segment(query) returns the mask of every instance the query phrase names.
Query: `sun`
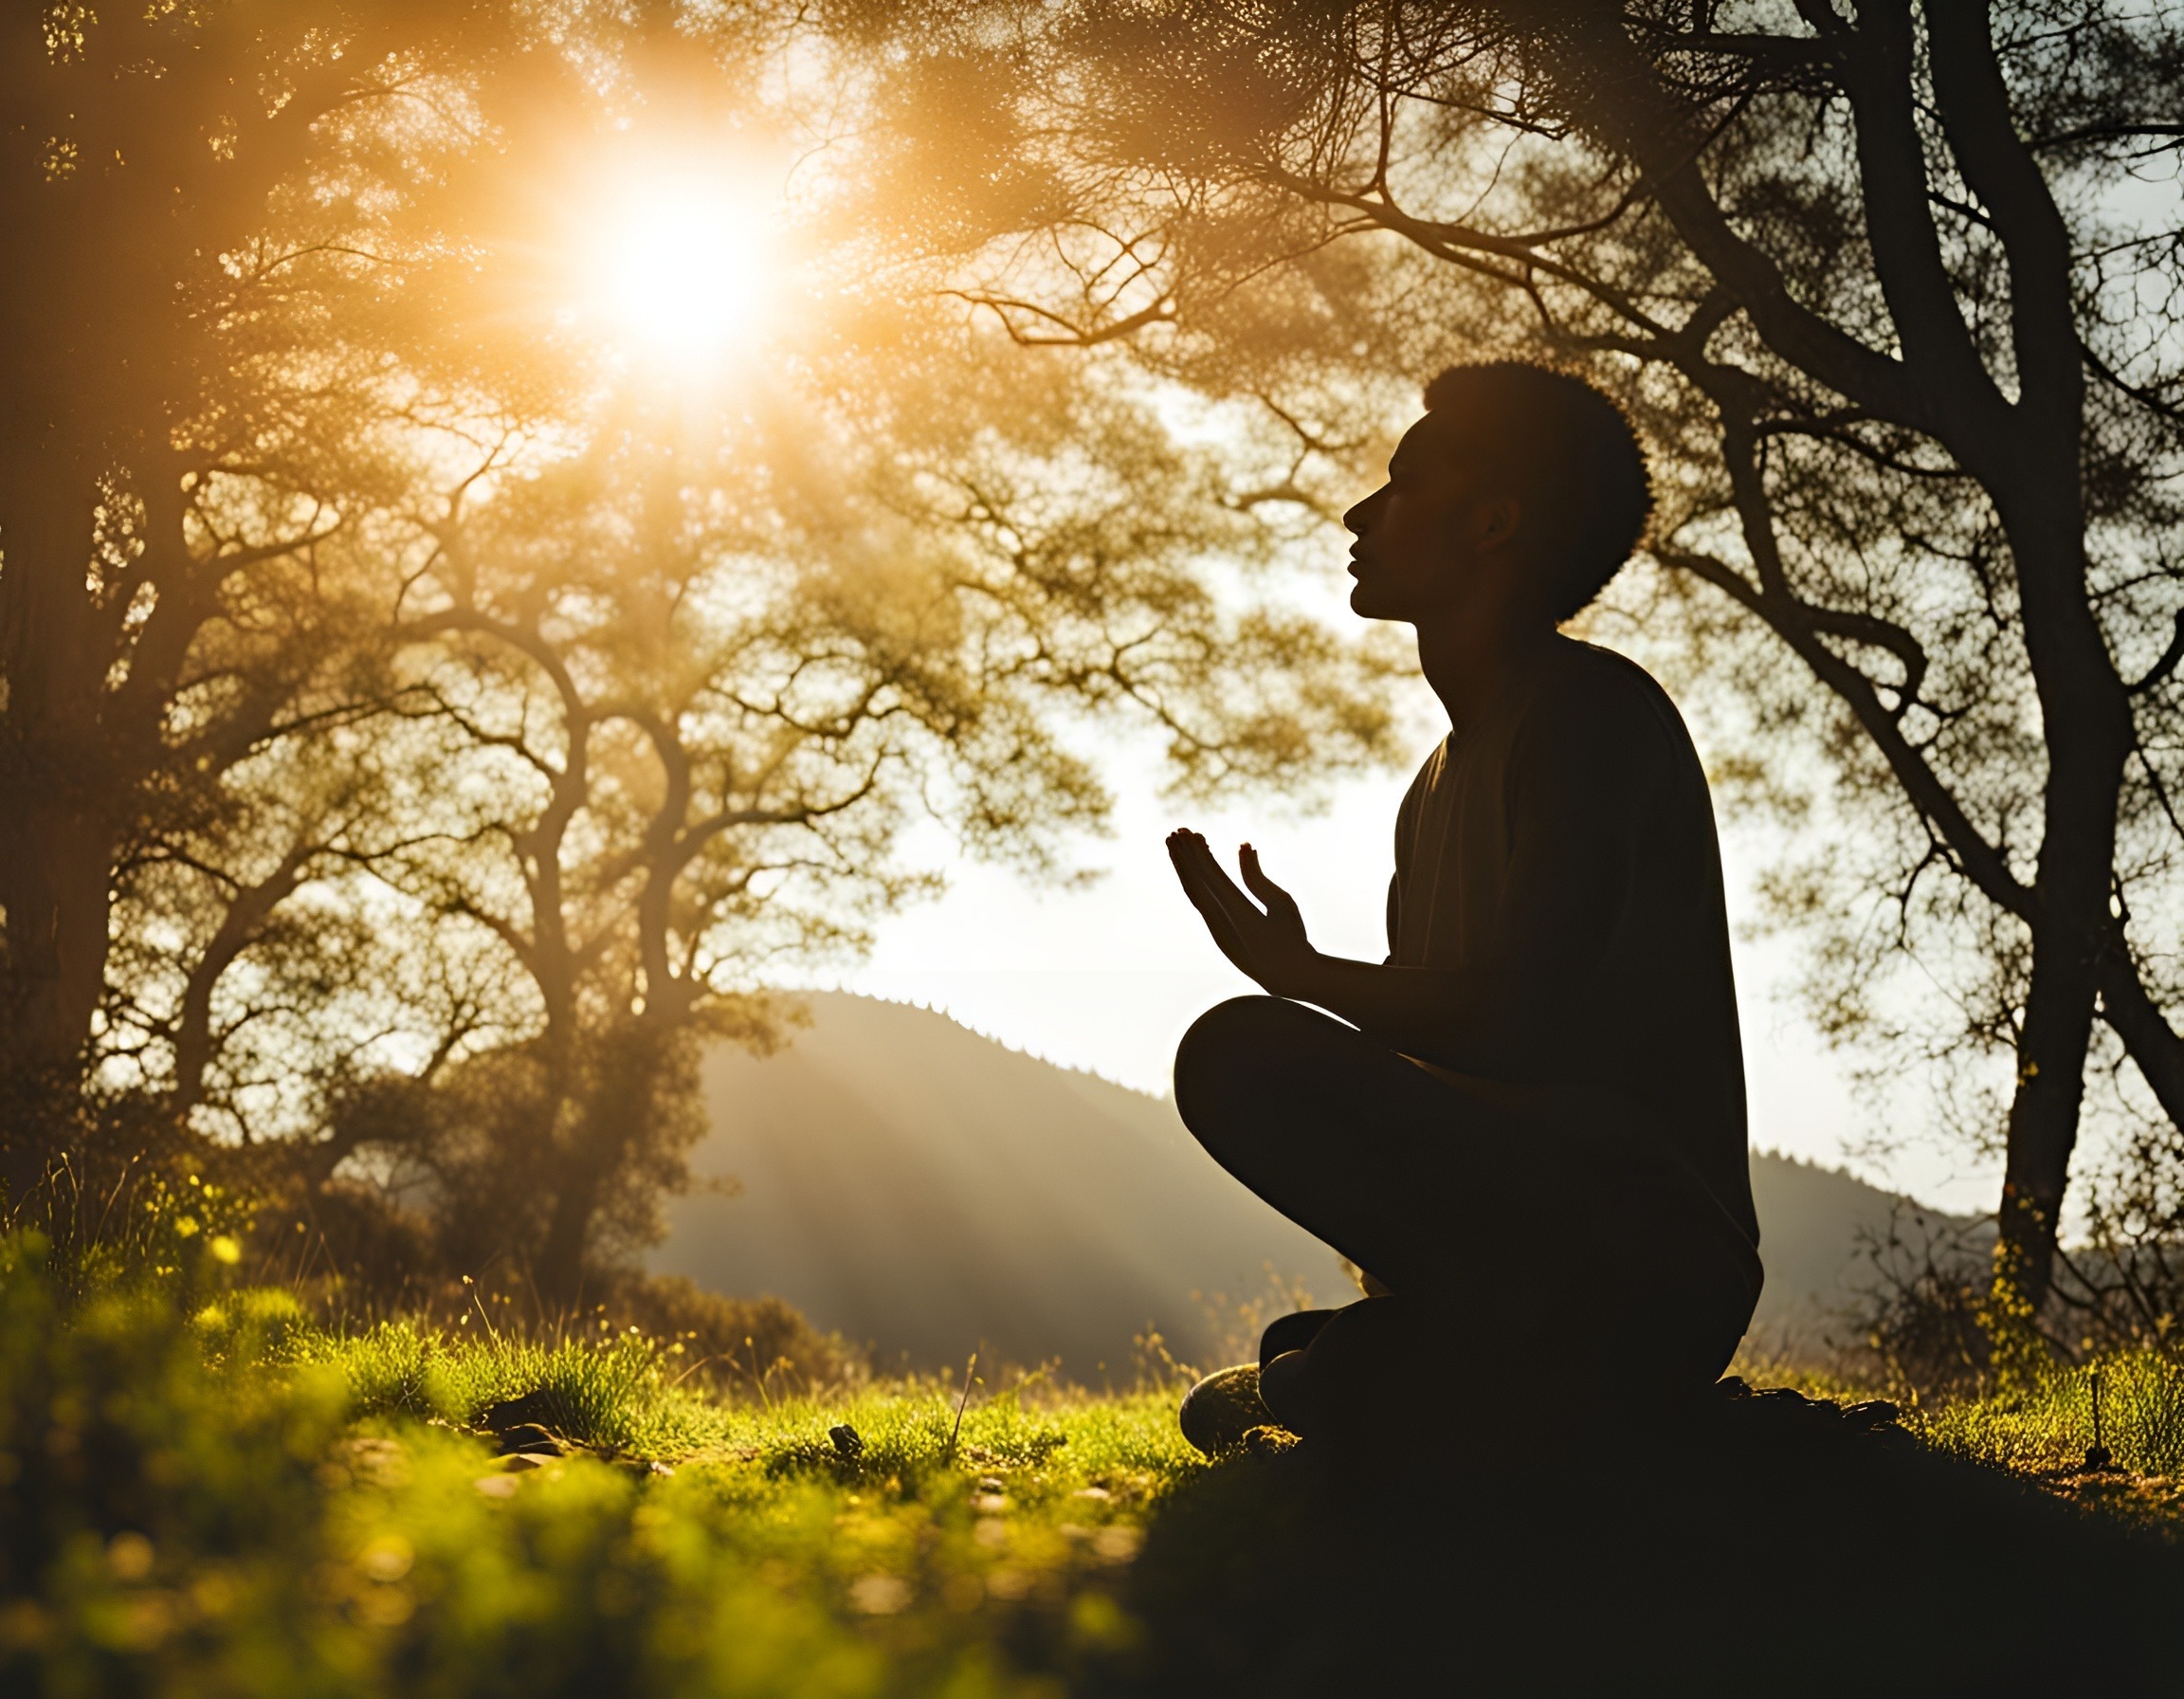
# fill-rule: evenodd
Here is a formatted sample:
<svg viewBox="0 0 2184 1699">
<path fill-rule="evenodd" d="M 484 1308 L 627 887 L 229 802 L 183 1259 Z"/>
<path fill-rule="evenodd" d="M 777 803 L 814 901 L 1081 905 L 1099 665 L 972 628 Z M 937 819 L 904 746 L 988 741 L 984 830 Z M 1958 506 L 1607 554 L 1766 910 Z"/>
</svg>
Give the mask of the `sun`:
<svg viewBox="0 0 2184 1699">
<path fill-rule="evenodd" d="M 651 174 L 609 192 L 588 237 L 592 306 L 613 342 L 654 362 L 689 361 L 711 365 L 750 351 L 765 335 L 781 288 L 780 198 L 750 184 L 694 173 L 678 175 Z"/>
</svg>

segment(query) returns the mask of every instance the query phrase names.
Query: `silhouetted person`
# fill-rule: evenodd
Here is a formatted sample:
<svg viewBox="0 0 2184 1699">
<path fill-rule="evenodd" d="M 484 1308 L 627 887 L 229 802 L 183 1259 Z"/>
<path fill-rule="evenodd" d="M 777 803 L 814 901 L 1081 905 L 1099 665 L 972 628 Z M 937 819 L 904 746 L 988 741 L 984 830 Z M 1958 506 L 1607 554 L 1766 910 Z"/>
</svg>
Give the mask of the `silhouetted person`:
<svg viewBox="0 0 2184 1699">
<path fill-rule="evenodd" d="M 1279 1320 L 1262 1342 L 1260 1387 L 1268 1410 L 1309 1440 L 1437 1420 L 1446 1396 L 1525 1405 L 1697 1391 L 1721 1373 L 1749 1321 L 1761 1282 L 1747 1162 L 1744 1087 L 1719 851 L 1705 777 L 1677 710 L 1634 663 L 1558 634 L 1628 558 L 1651 502 L 1643 457 L 1621 411 L 1587 384 L 1537 368 L 1508 363 L 1451 368 L 1427 387 L 1427 412 L 1396 448 L 1385 486 L 1349 511 L 1356 613 L 1414 625 L 1423 669 L 1452 722 L 1400 807 L 1383 964 L 1336 959 L 1314 950 L 1296 904 L 1242 847 L 1245 896 L 1192 831 L 1168 840 L 1177 875 L 1225 954 L 1272 996 L 1227 1001 L 1193 1024 L 1175 1058 L 1175 1102 L 1190 1129 L 1226 1170 L 1368 1272 L 1363 1303 Z M 1245 1375 L 1190 1399 L 1185 1429 L 1202 1442 L 1232 1438 L 1250 1391 Z"/>
</svg>

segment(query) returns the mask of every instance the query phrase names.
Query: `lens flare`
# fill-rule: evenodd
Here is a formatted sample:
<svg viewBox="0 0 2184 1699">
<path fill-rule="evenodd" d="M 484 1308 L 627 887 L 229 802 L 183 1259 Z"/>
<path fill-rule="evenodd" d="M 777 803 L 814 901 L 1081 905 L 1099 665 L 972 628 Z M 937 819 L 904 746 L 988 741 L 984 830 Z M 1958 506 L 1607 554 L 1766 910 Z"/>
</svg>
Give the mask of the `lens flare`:
<svg viewBox="0 0 2184 1699">
<path fill-rule="evenodd" d="M 596 228 L 593 262 L 596 303 L 609 334 L 617 343 L 654 361 L 693 360 L 711 364 L 748 351 L 762 338 L 779 287 L 778 199 L 744 185 L 696 176 L 647 179 L 614 196 Z"/>
</svg>

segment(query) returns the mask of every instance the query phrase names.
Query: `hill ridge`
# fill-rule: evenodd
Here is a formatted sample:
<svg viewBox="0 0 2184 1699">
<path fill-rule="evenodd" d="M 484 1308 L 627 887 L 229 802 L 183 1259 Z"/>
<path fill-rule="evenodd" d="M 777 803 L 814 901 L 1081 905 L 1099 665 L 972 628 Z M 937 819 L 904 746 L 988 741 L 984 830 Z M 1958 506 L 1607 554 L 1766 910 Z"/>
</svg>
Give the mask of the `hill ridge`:
<svg viewBox="0 0 2184 1699">
<path fill-rule="evenodd" d="M 724 1047 L 707 1057 L 702 1079 L 712 1128 L 692 1158 L 699 1175 L 737 1177 L 741 1196 L 694 1195 L 669 1204 L 670 1233 L 647 1265 L 733 1293 L 774 1292 L 888 1361 L 957 1364 L 974 1347 L 1028 1364 L 1058 1356 L 1078 1379 L 1124 1371 L 1136 1334 L 1156 1326 L 1187 1361 L 1233 1347 L 1206 1304 L 1219 1294 L 1233 1304 L 1268 1292 L 1268 1272 L 1306 1286 L 1320 1302 L 1347 1302 L 1353 1291 L 1333 1251 L 1259 1202 L 1213 1163 L 1183 1128 L 1172 1103 L 1086 1069 L 1064 1067 L 915 1002 L 822 991 L 804 993 L 812 1019 L 769 1060 Z M 1775 1344 L 1818 1339 L 1831 1308 L 1852 1297 L 1857 1232 L 1880 1230 L 1902 1208 L 1950 1220 L 1842 1170 L 1776 1152 L 1755 1152 L 1752 1166 L 1769 1280 L 1754 1331 Z"/>
</svg>

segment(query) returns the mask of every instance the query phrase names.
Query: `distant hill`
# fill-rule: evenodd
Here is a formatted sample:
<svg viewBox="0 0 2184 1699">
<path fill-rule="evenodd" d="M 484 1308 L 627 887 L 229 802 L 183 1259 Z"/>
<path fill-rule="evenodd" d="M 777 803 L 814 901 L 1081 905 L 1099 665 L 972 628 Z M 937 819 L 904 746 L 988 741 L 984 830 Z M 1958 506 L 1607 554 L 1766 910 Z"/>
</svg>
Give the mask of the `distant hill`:
<svg viewBox="0 0 2184 1699">
<path fill-rule="evenodd" d="M 1939 1243 L 1967 1229 L 1976 1242 L 1979 1226 L 1874 1187 L 1845 1173 L 1775 1153 L 1757 1153 L 1752 1158 L 1751 1174 L 1767 1282 L 1748 1337 L 1755 1344 L 1793 1354 L 1844 1334 L 1843 1310 L 1879 1283 L 1866 1247 L 1894 1238 L 1913 1250 L 1930 1238 Z"/>
<path fill-rule="evenodd" d="M 834 993 L 813 997 L 814 1023 L 785 1052 L 764 1061 L 727 1048 L 708 1058 L 703 1084 L 713 1129 L 695 1154 L 700 1174 L 740 1180 L 739 1195 L 698 1194 L 670 1205 L 670 1233 L 648 1266 L 727 1292 L 780 1294 L 823 1325 L 922 1367 L 960 1361 L 974 1346 L 1022 1363 L 1057 1356 L 1078 1379 L 1129 1373 L 1133 1334 L 1156 1324 L 1183 1358 L 1202 1361 L 1216 1343 L 1200 1294 L 1247 1300 L 1267 1290 L 1267 1266 L 1330 1303 L 1354 1295 L 1334 1252 L 1255 1199 L 1202 1153 L 1167 1102 L 1022 1054 L 932 1012 Z M 1861 1230 L 1884 1231 L 1898 1200 L 1846 1175 L 1761 1155 L 1753 1169 L 1770 1283 L 1755 1329 L 1774 1342 L 1804 1340 L 1843 1290 Z"/>
</svg>

